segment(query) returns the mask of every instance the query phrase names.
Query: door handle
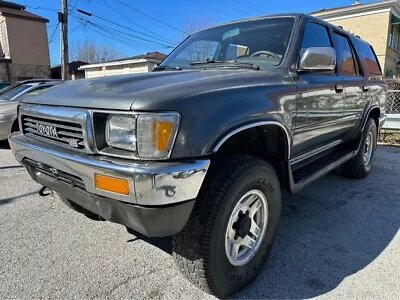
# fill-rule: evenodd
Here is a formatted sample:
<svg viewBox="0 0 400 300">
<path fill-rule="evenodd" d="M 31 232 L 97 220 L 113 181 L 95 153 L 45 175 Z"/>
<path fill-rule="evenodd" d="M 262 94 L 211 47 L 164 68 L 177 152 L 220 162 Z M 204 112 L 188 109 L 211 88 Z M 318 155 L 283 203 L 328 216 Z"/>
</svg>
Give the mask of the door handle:
<svg viewBox="0 0 400 300">
<path fill-rule="evenodd" d="M 343 91 L 343 86 L 341 85 L 335 85 L 335 89 L 336 93 L 342 93 Z"/>
<path fill-rule="evenodd" d="M 369 90 L 369 86 L 363 86 L 362 88 L 363 92 L 368 92 Z"/>
</svg>

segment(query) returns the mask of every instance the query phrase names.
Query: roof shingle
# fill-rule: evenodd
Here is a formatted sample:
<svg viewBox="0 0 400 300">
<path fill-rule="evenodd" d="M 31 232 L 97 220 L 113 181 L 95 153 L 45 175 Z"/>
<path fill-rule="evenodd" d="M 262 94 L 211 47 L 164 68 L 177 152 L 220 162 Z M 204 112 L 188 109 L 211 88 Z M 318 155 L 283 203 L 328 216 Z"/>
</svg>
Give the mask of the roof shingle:
<svg viewBox="0 0 400 300">
<path fill-rule="evenodd" d="M 49 20 L 38 15 L 29 12 L 25 10 L 25 6 L 10 2 L 6 1 L 0 1 L 0 15 L 26 19 L 35 20 L 43 22 L 49 22 Z"/>
</svg>

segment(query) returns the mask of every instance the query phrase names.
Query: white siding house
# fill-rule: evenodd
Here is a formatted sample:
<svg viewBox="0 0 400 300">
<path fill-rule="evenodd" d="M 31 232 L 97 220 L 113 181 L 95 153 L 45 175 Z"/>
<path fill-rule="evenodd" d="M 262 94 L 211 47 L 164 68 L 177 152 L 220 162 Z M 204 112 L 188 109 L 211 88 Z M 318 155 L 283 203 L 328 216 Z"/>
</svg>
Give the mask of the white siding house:
<svg viewBox="0 0 400 300">
<path fill-rule="evenodd" d="M 122 74 L 131 73 L 139 73 L 148 72 L 152 71 L 154 67 L 162 61 L 166 56 L 165 54 L 158 52 L 150 52 L 148 53 L 128 58 L 121 59 L 112 61 L 85 65 L 80 67 L 79 70 L 85 70 L 85 78 L 90 78 L 106 76 Z"/>
</svg>

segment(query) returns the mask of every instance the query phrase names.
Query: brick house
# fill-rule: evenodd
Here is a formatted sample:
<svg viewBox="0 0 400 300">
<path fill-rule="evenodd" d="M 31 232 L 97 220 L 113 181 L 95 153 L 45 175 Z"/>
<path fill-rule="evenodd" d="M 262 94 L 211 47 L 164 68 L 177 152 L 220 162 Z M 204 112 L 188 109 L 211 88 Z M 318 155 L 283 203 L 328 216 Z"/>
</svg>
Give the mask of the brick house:
<svg viewBox="0 0 400 300">
<path fill-rule="evenodd" d="M 349 31 L 359 36 L 370 43 L 374 47 L 383 71 L 386 76 L 390 77 L 400 74 L 400 66 L 399 62 L 400 54 L 400 3 L 396 0 L 385 0 L 383 1 L 374 2 L 364 4 L 357 1 L 352 5 L 342 7 L 322 9 L 310 14 L 316 17 L 323 19 L 335 25 L 340 26 Z"/>
<path fill-rule="evenodd" d="M 0 1 L 0 81 L 12 81 L 35 78 L 48 78 L 50 75 L 50 62 L 46 24 L 48 20 L 25 10 L 24 6 L 14 3 L 6 1 Z"/>
</svg>

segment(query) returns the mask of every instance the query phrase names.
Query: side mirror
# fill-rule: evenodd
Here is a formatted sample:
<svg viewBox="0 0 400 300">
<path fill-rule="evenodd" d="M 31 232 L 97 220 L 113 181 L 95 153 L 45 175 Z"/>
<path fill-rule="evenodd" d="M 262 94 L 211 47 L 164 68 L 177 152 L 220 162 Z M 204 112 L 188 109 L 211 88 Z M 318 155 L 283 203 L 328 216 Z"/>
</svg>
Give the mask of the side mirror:
<svg viewBox="0 0 400 300">
<path fill-rule="evenodd" d="M 330 47 L 311 47 L 304 50 L 301 56 L 299 63 L 298 70 L 307 72 L 320 71 L 331 71 L 335 69 L 336 65 L 336 52 L 334 48 Z"/>
</svg>

